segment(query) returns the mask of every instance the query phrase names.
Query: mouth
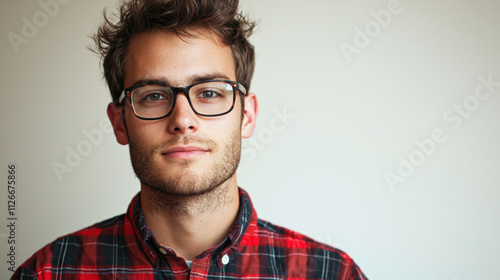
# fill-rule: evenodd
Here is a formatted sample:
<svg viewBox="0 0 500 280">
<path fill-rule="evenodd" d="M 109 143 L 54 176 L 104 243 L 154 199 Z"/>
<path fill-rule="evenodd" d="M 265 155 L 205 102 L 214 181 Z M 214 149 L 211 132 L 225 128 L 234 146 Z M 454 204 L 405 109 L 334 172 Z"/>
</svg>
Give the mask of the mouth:
<svg viewBox="0 0 500 280">
<path fill-rule="evenodd" d="M 201 156 L 210 151 L 206 149 L 201 147 L 195 146 L 178 146 L 169 149 L 161 154 L 163 156 L 175 159 L 190 159 L 195 158 L 199 156 Z"/>
</svg>

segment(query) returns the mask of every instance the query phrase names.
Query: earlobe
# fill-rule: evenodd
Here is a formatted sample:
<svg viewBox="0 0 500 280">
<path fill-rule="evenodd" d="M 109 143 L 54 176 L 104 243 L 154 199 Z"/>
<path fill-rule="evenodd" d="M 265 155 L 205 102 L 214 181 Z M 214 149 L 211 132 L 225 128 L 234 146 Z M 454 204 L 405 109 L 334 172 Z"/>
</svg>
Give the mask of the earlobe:
<svg viewBox="0 0 500 280">
<path fill-rule="evenodd" d="M 256 123 L 256 119 L 258 112 L 258 103 L 256 95 L 253 93 L 249 93 L 245 98 L 245 106 L 243 114 L 244 114 L 243 120 L 242 123 L 241 135 L 243 138 L 247 138 L 251 137 L 255 128 Z"/>
<path fill-rule="evenodd" d="M 128 143 L 128 139 L 126 130 L 124 122 L 123 112 L 121 107 L 117 106 L 113 103 L 110 103 L 107 108 L 107 113 L 114 130 L 115 135 L 118 143 L 122 145 L 127 145 Z"/>
</svg>

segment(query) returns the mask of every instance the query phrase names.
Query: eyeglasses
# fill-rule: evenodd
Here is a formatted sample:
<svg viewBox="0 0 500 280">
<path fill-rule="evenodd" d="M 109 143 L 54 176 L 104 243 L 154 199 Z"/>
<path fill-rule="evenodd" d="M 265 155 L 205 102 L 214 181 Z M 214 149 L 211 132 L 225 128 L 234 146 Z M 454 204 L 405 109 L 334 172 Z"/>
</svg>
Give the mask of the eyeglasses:
<svg viewBox="0 0 500 280">
<path fill-rule="evenodd" d="M 238 90 L 245 95 L 247 94 L 246 90 L 240 83 L 226 80 L 210 80 L 200 82 L 184 87 L 175 87 L 163 85 L 154 85 L 150 84 L 133 86 L 124 90 L 118 100 L 120 105 L 124 105 L 126 96 L 130 98 L 134 114 L 140 119 L 149 120 L 154 120 L 163 118 L 169 116 L 175 106 L 178 93 L 185 93 L 191 107 L 196 114 L 206 117 L 214 117 L 223 115 L 231 112 L 234 107 L 236 96 Z"/>
</svg>

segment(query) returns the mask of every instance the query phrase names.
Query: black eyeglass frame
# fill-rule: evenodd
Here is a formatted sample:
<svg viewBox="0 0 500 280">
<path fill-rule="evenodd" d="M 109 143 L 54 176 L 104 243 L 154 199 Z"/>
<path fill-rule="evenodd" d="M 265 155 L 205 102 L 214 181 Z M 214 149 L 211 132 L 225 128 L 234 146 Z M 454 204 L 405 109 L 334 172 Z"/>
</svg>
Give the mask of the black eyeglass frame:
<svg viewBox="0 0 500 280">
<path fill-rule="evenodd" d="M 118 100 L 117 105 L 121 106 L 125 106 L 125 98 L 127 97 L 131 102 L 131 106 L 134 113 L 137 118 L 145 120 L 156 120 L 164 118 L 169 116 L 172 112 L 175 107 L 176 103 L 177 95 L 180 93 L 184 93 L 187 99 L 192 110 L 198 115 L 205 117 L 215 117 L 224 115 L 230 113 L 234 108 L 235 103 L 236 99 L 237 91 L 239 91 L 245 96 L 248 94 L 244 86 L 238 82 L 234 81 L 226 80 L 208 80 L 206 81 L 202 81 L 183 87 L 175 87 L 166 85 L 150 84 L 142 84 L 130 87 L 123 90 Z M 225 112 L 217 114 L 202 114 L 196 111 L 193 106 L 189 94 L 189 90 L 194 86 L 205 83 L 209 83 L 210 82 L 223 82 L 227 83 L 231 85 L 233 89 L 233 101 L 230 109 Z M 171 107 L 168 113 L 161 117 L 151 118 L 147 118 L 139 116 L 135 110 L 132 100 L 131 96 L 134 90 L 146 86 L 153 86 L 160 86 L 171 89 L 173 93 L 173 102 Z"/>
</svg>

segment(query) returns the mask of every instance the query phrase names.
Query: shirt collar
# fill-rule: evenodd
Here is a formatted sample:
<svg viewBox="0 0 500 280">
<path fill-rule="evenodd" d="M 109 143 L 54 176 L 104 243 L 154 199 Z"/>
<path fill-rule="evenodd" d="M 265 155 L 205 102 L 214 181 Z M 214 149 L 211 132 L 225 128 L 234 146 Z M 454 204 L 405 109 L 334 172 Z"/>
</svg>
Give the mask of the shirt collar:
<svg viewBox="0 0 500 280">
<path fill-rule="evenodd" d="M 240 203 L 237 217 L 227 235 L 225 240 L 216 246 L 210 249 L 201 255 L 209 253 L 217 253 L 221 255 L 227 254 L 231 255 L 238 251 L 243 249 L 247 241 L 256 227 L 257 221 L 257 216 L 250 198 L 247 192 L 241 188 L 239 188 Z M 136 238 L 139 242 L 148 256 L 150 257 L 153 263 L 155 263 L 158 255 L 159 247 L 160 246 L 148 225 L 146 224 L 141 205 L 141 193 L 139 192 L 133 199 L 129 206 L 127 214 L 133 227 Z"/>
</svg>

